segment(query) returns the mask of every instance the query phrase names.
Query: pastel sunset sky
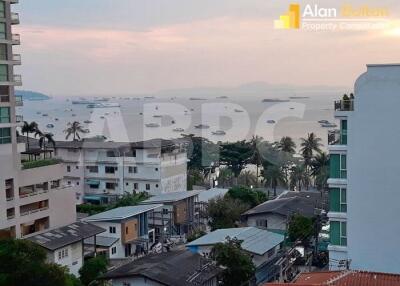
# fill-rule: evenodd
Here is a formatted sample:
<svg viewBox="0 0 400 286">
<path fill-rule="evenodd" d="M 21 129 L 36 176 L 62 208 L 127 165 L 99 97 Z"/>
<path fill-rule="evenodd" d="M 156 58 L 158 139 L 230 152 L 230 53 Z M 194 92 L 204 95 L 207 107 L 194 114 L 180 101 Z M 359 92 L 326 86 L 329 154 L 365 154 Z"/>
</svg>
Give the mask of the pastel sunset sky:
<svg viewBox="0 0 400 286">
<path fill-rule="evenodd" d="M 235 86 L 248 82 L 263 81 L 274 84 L 351 86 L 358 75 L 364 71 L 367 63 L 400 62 L 400 29 L 393 28 L 375 31 L 326 31 L 318 32 L 299 30 L 275 30 L 272 22 L 287 10 L 290 1 L 274 0 L 54 0 L 20 0 L 20 4 L 14 6 L 14 10 L 20 13 L 21 23 L 15 30 L 21 34 L 22 44 L 15 52 L 22 53 L 23 65 L 16 70 L 23 75 L 24 89 L 40 91 L 53 95 L 82 95 L 89 94 L 104 95 L 144 93 L 167 89 L 214 86 L 220 87 Z M 391 22 L 395 24 L 400 15 L 400 6 L 398 0 L 363 1 L 359 0 L 339 1 L 324 0 L 320 1 L 298 1 L 302 5 L 310 3 L 326 7 L 338 7 L 342 4 L 363 5 L 388 8 Z"/>
</svg>

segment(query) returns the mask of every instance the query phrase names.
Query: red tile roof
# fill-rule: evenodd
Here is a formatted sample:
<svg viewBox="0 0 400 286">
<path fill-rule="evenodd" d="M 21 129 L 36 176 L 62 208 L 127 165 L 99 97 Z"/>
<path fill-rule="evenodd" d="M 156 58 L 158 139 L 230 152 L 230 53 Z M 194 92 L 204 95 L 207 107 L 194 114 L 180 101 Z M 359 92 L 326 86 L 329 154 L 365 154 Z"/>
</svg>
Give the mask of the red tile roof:
<svg viewBox="0 0 400 286">
<path fill-rule="evenodd" d="M 328 272 L 322 272 L 302 273 L 296 281 L 292 283 L 268 283 L 264 286 L 283 286 L 287 285 L 300 286 L 400 286 L 400 275 L 398 274 L 379 273 L 375 272 L 353 271 L 332 271 Z"/>
</svg>

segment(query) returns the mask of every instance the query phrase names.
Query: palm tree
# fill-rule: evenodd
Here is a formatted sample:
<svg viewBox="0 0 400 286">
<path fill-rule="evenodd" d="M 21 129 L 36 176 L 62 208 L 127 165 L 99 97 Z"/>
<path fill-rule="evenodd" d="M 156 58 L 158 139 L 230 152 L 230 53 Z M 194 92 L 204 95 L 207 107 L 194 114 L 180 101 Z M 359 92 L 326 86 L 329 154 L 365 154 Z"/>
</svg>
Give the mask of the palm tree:
<svg viewBox="0 0 400 286">
<path fill-rule="evenodd" d="M 76 121 L 72 122 L 74 123 L 69 122 L 67 125 L 67 127 L 64 131 L 64 133 L 68 134 L 66 136 L 66 141 L 72 134 L 73 136 L 73 141 L 74 141 L 78 140 L 76 138 L 80 139 L 80 133 L 84 133 L 84 130 L 80 123 Z"/>
<path fill-rule="evenodd" d="M 250 158 L 251 163 L 255 164 L 256 166 L 256 185 L 258 188 L 259 171 L 259 167 L 262 163 L 263 159 L 260 150 L 261 145 L 263 141 L 263 138 L 256 135 L 254 136 L 253 136 L 249 143 L 250 143 L 251 153 L 252 151 L 251 160 Z"/>
<path fill-rule="evenodd" d="M 248 186 L 253 186 L 258 184 L 258 179 L 252 171 L 248 170 L 243 170 L 245 171 L 242 171 L 238 178 L 238 183 L 239 185 Z"/>
<path fill-rule="evenodd" d="M 296 152 L 296 145 L 292 138 L 287 136 L 284 137 L 283 136 L 279 142 L 278 142 L 277 146 L 280 151 L 288 153 L 293 154 Z"/>
<path fill-rule="evenodd" d="M 227 187 L 231 187 L 232 185 L 233 172 L 228 168 L 226 167 L 221 167 L 219 170 L 219 174 L 217 179 L 218 181 L 218 186 L 222 186 L 223 188 Z"/>
<path fill-rule="evenodd" d="M 274 192 L 274 196 L 275 198 L 277 194 L 276 190 L 278 185 L 286 186 L 287 182 L 285 173 L 281 167 L 273 165 L 274 166 L 271 166 L 265 170 L 264 169 L 263 175 L 267 185 L 268 185 L 273 188 Z"/>
<path fill-rule="evenodd" d="M 21 133 L 26 135 L 26 142 L 28 152 L 30 148 L 29 139 L 29 134 L 32 133 L 36 132 L 36 131 L 38 128 L 38 124 L 35 122 L 27 123 L 29 122 L 24 121 L 24 124 L 21 129 Z"/>
<path fill-rule="evenodd" d="M 301 138 L 301 150 L 300 150 L 303 156 L 305 163 L 306 168 L 308 168 L 311 164 L 311 160 L 313 156 L 314 152 L 316 152 L 320 153 L 321 151 L 320 147 L 322 147 L 321 138 L 318 138 L 313 132 L 308 134 L 307 138 Z"/>
<path fill-rule="evenodd" d="M 322 152 L 318 154 L 312 159 L 311 166 L 311 174 L 315 179 L 316 184 L 319 189 L 323 189 L 326 188 L 326 183 L 329 176 L 329 156 L 324 152 Z"/>
<path fill-rule="evenodd" d="M 293 190 L 297 187 L 297 191 L 301 191 L 303 185 L 304 186 L 308 186 L 310 179 L 309 180 L 309 175 L 307 169 L 305 165 L 295 165 L 291 170 L 289 181 L 290 181 L 290 189 Z"/>
<path fill-rule="evenodd" d="M 46 159 L 46 152 L 48 144 L 52 144 L 54 149 L 56 144 L 52 134 L 48 133 L 43 133 L 39 130 L 37 130 L 34 137 L 39 136 L 39 144 L 40 148 L 42 148 L 44 152 L 44 159 Z"/>
</svg>

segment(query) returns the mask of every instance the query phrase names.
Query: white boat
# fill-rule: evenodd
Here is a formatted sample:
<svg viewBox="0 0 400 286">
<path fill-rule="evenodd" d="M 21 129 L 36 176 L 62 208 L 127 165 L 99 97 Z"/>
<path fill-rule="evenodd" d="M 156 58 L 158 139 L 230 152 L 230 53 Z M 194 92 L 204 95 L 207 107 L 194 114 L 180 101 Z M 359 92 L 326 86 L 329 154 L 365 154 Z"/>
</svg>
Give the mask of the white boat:
<svg viewBox="0 0 400 286">
<path fill-rule="evenodd" d="M 239 113 L 243 112 L 243 110 L 235 109 L 234 110 L 235 112 Z"/>
<path fill-rule="evenodd" d="M 59 119 L 57 118 L 53 119 L 56 121 L 59 121 Z"/>
<path fill-rule="evenodd" d="M 194 126 L 195 128 L 200 129 L 206 129 L 210 128 L 210 126 L 202 124 L 201 124 Z"/>
<path fill-rule="evenodd" d="M 84 123 L 89 124 L 93 122 L 90 120 L 85 120 Z"/>
<path fill-rule="evenodd" d="M 47 117 L 49 115 L 45 113 L 46 114 L 42 114 L 43 117 Z"/>
<path fill-rule="evenodd" d="M 76 117 L 76 114 L 73 114 L 70 116 L 75 117 Z"/>
<path fill-rule="evenodd" d="M 226 132 L 222 130 L 218 130 L 214 132 L 211 133 L 214 135 L 226 135 Z"/>
<path fill-rule="evenodd" d="M 49 128 L 54 128 L 54 125 L 52 124 L 47 124 L 46 127 Z"/>
<path fill-rule="evenodd" d="M 160 125 L 156 123 L 148 123 L 144 125 L 147 127 L 153 128 L 157 127 L 160 127 Z"/>
<path fill-rule="evenodd" d="M 319 120 L 318 123 L 322 124 L 326 124 L 331 123 L 327 120 Z"/>
<path fill-rule="evenodd" d="M 153 115 L 154 118 L 162 118 L 162 115 Z"/>
<path fill-rule="evenodd" d="M 338 126 L 334 123 L 328 123 L 330 122 L 321 124 L 321 127 L 329 128 L 333 128 Z"/>
<path fill-rule="evenodd" d="M 184 129 L 182 128 L 174 128 L 173 131 L 176 132 L 184 132 Z"/>
<path fill-rule="evenodd" d="M 73 99 L 72 104 L 93 104 L 94 102 L 95 101 L 83 100 L 74 100 Z"/>
<path fill-rule="evenodd" d="M 100 119 L 104 119 L 105 117 L 104 116 L 100 116 Z"/>
<path fill-rule="evenodd" d="M 105 108 L 120 107 L 120 104 L 118 103 L 91 103 L 93 104 L 89 104 L 88 103 L 87 108 Z"/>
<path fill-rule="evenodd" d="M 271 124 L 275 124 L 277 122 L 274 120 L 267 120 L 267 123 Z"/>
</svg>

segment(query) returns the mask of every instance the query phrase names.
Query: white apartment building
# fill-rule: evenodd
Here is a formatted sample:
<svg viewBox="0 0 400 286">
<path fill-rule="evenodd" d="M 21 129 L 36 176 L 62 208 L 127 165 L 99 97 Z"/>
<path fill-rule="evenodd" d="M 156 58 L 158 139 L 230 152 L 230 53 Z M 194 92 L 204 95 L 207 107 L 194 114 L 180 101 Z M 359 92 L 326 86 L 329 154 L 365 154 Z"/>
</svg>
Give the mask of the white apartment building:
<svg viewBox="0 0 400 286">
<path fill-rule="evenodd" d="M 185 191 L 187 190 L 187 156 L 184 144 L 169 140 L 154 139 L 148 141 L 133 143 L 124 143 L 96 141 L 70 141 L 56 142 L 55 155 L 65 162 L 65 170 L 64 183 L 70 185 L 74 185 L 78 193 L 79 201 L 102 202 L 122 195 L 127 192 L 147 192 L 151 194 L 156 194 Z"/>
<path fill-rule="evenodd" d="M 351 269 L 393 273 L 400 273 L 400 252 L 398 248 L 398 237 L 400 230 L 397 218 L 399 207 L 400 194 L 398 190 L 398 179 L 400 172 L 400 162 L 397 154 L 398 140 L 400 129 L 398 118 L 400 102 L 400 64 L 386 64 L 382 65 L 367 65 L 367 71 L 358 78 L 355 84 L 355 96 L 354 100 L 335 102 L 335 115 L 341 122 L 340 139 L 330 146 L 331 162 L 329 185 L 330 189 L 330 210 L 329 214 L 330 221 L 331 243 L 329 247 L 330 263 L 330 269 L 347 266 Z"/>
<path fill-rule="evenodd" d="M 26 151 L 24 144 L 17 144 L 16 128 L 21 125 L 21 118 L 16 115 L 15 107 L 21 104 L 21 100 L 16 98 L 14 88 L 21 85 L 21 77 L 14 74 L 14 66 L 20 64 L 20 56 L 13 54 L 13 46 L 20 43 L 19 35 L 12 34 L 12 25 L 20 23 L 18 14 L 11 12 L 11 4 L 17 3 L 17 0 L 0 1 L 0 238 L 8 237 L 19 238 L 28 236 L 47 229 L 64 225 L 74 222 L 76 217 L 74 204 L 75 196 L 74 192 L 63 186 L 62 181 L 64 170 L 62 166 L 58 161 L 50 159 L 42 161 L 43 153 L 39 150 L 35 150 L 37 161 L 27 161 L 21 162 L 20 152 Z"/>
</svg>

